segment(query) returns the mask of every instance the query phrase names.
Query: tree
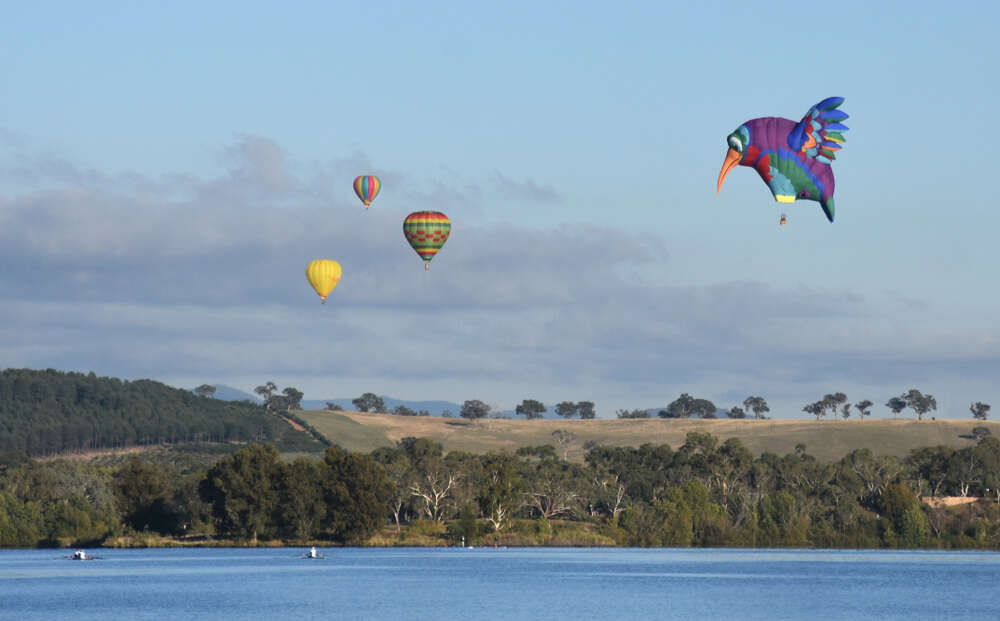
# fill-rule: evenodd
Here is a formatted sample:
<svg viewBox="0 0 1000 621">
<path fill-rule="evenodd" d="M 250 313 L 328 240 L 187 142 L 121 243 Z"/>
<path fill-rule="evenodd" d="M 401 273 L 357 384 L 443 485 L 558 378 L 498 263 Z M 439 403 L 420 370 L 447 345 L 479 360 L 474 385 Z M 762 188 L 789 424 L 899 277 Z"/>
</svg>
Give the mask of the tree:
<svg viewBox="0 0 1000 621">
<path fill-rule="evenodd" d="M 577 403 L 577 408 L 581 419 L 593 419 L 596 417 L 595 404 L 589 401 L 582 401 Z"/>
<path fill-rule="evenodd" d="M 194 389 L 194 392 L 200 396 L 209 398 L 213 397 L 216 392 L 216 387 L 211 385 L 203 384 Z"/>
<path fill-rule="evenodd" d="M 504 454 L 486 456 L 483 460 L 483 471 L 478 488 L 477 501 L 483 514 L 495 532 L 499 532 L 508 525 L 511 517 L 521 506 L 523 482 L 518 472 L 518 462 L 513 456 Z"/>
<path fill-rule="evenodd" d="M 156 526 L 162 526 L 162 517 L 169 494 L 169 481 L 162 469 L 134 455 L 114 476 L 113 485 L 118 506 L 125 521 L 136 531 L 142 531 L 149 528 L 163 531 Z"/>
<path fill-rule="evenodd" d="M 930 411 L 936 410 L 937 405 L 934 397 L 929 394 L 925 395 L 916 389 L 910 389 L 906 394 L 902 396 L 907 406 L 917 414 L 918 421 L 922 420 L 922 416 Z"/>
<path fill-rule="evenodd" d="M 898 416 L 907 406 L 906 400 L 902 397 L 894 397 L 889 399 L 885 405 L 893 412 L 894 418 Z"/>
<path fill-rule="evenodd" d="M 707 419 L 716 418 L 716 414 L 717 408 L 715 404 L 709 400 L 698 398 L 693 401 L 691 411 L 693 414 L 697 414 L 700 418 Z"/>
<path fill-rule="evenodd" d="M 577 436 L 572 432 L 560 429 L 557 429 L 551 434 L 556 443 L 562 450 L 563 456 L 563 460 L 568 460 L 568 451 L 571 444 L 576 440 Z"/>
<path fill-rule="evenodd" d="M 578 408 L 577 404 L 569 401 L 565 401 L 558 403 L 555 407 L 555 412 L 560 416 L 567 419 L 571 418 L 577 414 Z"/>
<path fill-rule="evenodd" d="M 616 417 L 620 419 L 641 419 L 650 417 L 648 410 L 642 409 L 635 409 L 630 411 L 625 409 L 616 410 Z"/>
<path fill-rule="evenodd" d="M 384 400 L 380 397 L 371 392 L 367 392 L 358 398 L 352 400 L 352 403 L 359 412 L 373 412 L 380 413 L 384 412 L 385 408 Z"/>
<path fill-rule="evenodd" d="M 815 416 L 817 421 L 818 421 L 820 417 L 826 415 L 826 408 L 823 401 L 818 401 L 807 405 L 802 408 L 803 411 Z"/>
<path fill-rule="evenodd" d="M 823 409 L 830 409 L 833 416 L 837 414 L 839 407 L 847 402 L 847 398 L 845 394 L 841 392 L 825 395 L 821 402 Z"/>
<path fill-rule="evenodd" d="M 319 528 L 326 513 L 323 488 L 326 471 L 324 464 L 313 459 L 299 458 L 289 465 L 283 470 L 283 480 L 280 489 L 280 514 L 284 535 L 303 541 L 312 538 Z"/>
<path fill-rule="evenodd" d="M 859 420 L 863 421 L 864 417 L 870 416 L 870 409 L 874 402 L 866 399 L 854 404 L 854 406 L 858 411 Z"/>
<path fill-rule="evenodd" d="M 727 411 L 727 417 L 737 419 L 742 419 L 746 418 L 746 414 L 742 407 L 734 406 Z"/>
<path fill-rule="evenodd" d="M 270 402 L 272 394 L 277 390 L 277 385 L 273 382 L 269 381 L 263 385 L 259 386 L 254 389 L 254 392 L 261 397 L 267 409 L 270 409 Z"/>
<path fill-rule="evenodd" d="M 986 420 L 991 406 L 988 404 L 981 402 L 976 402 L 970 405 L 970 411 L 976 420 Z"/>
<path fill-rule="evenodd" d="M 769 407 L 765 399 L 760 396 L 748 396 L 743 402 L 743 406 L 748 410 L 753 411 L 755 419 L 761 419 L 763 414 L 770 411 Z"/>
<path fill-rule="evenodd" d="M 338 403 L 332 402 L 326 402 L 326 409 L 329 411 L 341 411 L 343 410 L 342 406 Z"/>
<path fill-rule="evenodd" d="M 383 524 L 390 512 L 390 503 L 392 487 L 384 468 L 371 457 L 355 453 L 348 453 L 336 447 L 328 447 L 323 460 L 327 470 L 324 482 L 324 499 L 327 509 L 327 519 L 325 523 L 337 540 L 350 544 L 359 544 L 371 537 Z"/>
<path fill-rule="evenodd" d="M 220 533 L 255 542 L 259 536 L 269 537 L 274 534 L 274 514 L 279 502 L 279 491 L 282 473 L 282 465 L 278 451 L 272 445 L 254 444 L 222 459 L 209 470 L 200 488 L 202 498 L 211 505 Z"/>
<path fill-rule="evenodd" d="M 400 416 L 417 416 L 417 412 L 410 408 L 402 404 L 392 409 L 392 414 Z"/>
<path fill-rule="evenodd" d="M 490 406 L 480 400 L 466 400 L 463 404 L 460 413 L 460 417 L 468 419 L 475 419 L 484 418 L 488 416 L 491 410 Z"/>
<path fill-rule="evenodd" d="M 516 407 L 515 412 L 517 415 L 524 416 L 528 419 L 536 419 L 541 418 L 543 413 L 547 411 L 546 407 L 542 402 L 532 399 L 524 399 L 521 404 Z"/>
<path fill-rule="evenodd" d="M 687 393 L 682 393 L 679 397 L 668 405 L 666 409 L 658 412 L 658 416 L 662 418 L 689 418 L 693 410 L 695 399 Z"/>
<path fill-rule="evenodd" d="M 285 399 L 284 406 L 284 411 L 293 410 L 297 410 L 301 409 L 301 401 L 304 395 L 304 394 L 293 387 L 287 387 L 282 390 Z"/>
</svg>

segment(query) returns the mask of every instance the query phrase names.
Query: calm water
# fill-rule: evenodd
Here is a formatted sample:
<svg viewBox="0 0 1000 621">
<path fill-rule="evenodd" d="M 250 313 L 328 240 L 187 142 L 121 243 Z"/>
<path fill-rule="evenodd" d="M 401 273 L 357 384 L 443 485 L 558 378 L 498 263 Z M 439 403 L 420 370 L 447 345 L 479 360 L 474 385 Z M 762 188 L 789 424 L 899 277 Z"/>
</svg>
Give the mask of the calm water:
<svg viewBox="0 0 1000 621">
<path fill-rule="evenodd" d="M 321 619 L 523 619 L 535 621 L 550 619 L 723 619 L 730 621 L 753 619 L 907 619 L 1000 619 L 1000 598 L 995 591 L 1000 573 L 1000 554 L 927 552 L 590 549 L 325 549 L 326 559 L 300 559 L 303 548 L 209 549 L 92 550 L 104 558 L 84 562 L 67 560 L 68 551 L 0 551 L 0 618 L 5 619 Z"/>
</svg>

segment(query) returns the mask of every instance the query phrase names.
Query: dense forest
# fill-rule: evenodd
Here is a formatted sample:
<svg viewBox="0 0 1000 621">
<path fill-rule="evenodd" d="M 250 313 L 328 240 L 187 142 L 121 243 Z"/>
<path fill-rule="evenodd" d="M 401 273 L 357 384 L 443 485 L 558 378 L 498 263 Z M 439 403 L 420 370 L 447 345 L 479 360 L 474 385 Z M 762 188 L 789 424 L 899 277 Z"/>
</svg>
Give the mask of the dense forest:
<svg viewBox="0 0 1000 621">
<path fill-rule="evenodd" d="M 315 451 L 323 449 L 309 435 L 295 430 L 260 406 L 247 402 L 227 402 L 204 397 L 151 380 L 127 381 L 87 374 L 49 370 L 7 369 L 0 372 L 0 452 L 20 452 L 30 456 L 45 456 L 68 452 L 151 445 L 208 442 L 276 441 L 285 446 Z"/>
<path fill-rule="evenodd" d="M 87 545 L 252 544 L 258 541 L 368 545 L 581 545 L 878 548 L 1000 548 L 1000 440 L 987 436 L 968 448 L 931 447 L 915 450 L 902 459 L 859 449 L 834 462 L 818 461 L 801 446 L 793 453 L 752 455 L 736 438 L 722 442 L 708 433 L 690 432 L 682 446 L 590 447 L 584 463 L 566 462 L 551 444 L 486 455 L 442 451 L 439 444 L 411 437 L 365 456 L 329 446 L 321 458 L 301 457 L 289 463 L 271 444 L 255 444 L 209 456 L 181 447 L 87 461 L 56 460 L 41 462 L 14 453 L 0 457 L 0 547 Z M 938 496 L 966 496 L 970 502 L 949 506 L 933 502 Z"/>
</svg>

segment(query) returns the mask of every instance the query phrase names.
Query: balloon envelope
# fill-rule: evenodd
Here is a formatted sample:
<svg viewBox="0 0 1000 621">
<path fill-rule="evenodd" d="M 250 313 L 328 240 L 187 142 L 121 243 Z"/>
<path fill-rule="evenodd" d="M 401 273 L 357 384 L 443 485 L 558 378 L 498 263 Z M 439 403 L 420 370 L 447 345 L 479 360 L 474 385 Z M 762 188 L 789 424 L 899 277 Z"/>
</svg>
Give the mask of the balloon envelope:
<svg viewBox="0 0 1000 621">
<path fill-rule="evenodd" d="M 324 303 L 327 297 L 336 286 L 341 278 L 342 272 L 340 264 L 336 261 L 330 260 L 314 260 L 307 265 L 306 275 L 309 282 Z"/>
<path fill-rule="evenodd" d="M 358 176 L 354 181 L 353 185 L 355 193 L 362 201 L 367 209 L 378 193 L 380 189 L 380 181 L 377 176 L 370 175 Z"/>
<path fill-rule="evenodd" d="M 405 220 L 403 226 L 404 235 L 411 246 L 425 262 L 425 269 L 429 269 L 429 262 L 433 259 L 449 237 L 451 229 L 450 219 L 444 213 L 433 211 L 418 211 L 410 214 Z"/>
</svg>

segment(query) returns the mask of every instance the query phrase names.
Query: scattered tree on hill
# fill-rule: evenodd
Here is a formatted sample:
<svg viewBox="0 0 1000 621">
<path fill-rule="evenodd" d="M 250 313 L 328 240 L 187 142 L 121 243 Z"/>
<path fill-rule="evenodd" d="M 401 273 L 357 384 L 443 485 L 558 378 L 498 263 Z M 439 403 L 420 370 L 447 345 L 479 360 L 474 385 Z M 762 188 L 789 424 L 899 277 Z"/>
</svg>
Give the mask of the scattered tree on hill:
<svg viewBox="0 0 1000 621">
<path fill-rule="evenodd" d="M 854 406 L 858 411 L 859 420 L 863 421 L 864 417 L 870 416 L 870 409 L 874 402 L 866 399 L 854 404 Z"/>
<path fill-rule="evenodd" d="M 848 401 L 847 396 L 841 392 L 830 394 L 826 394 L 820 403 L 824 409 L 830 409 L 832 416 L 836 417 L 840 406 Z"/>
<path fill-rule="evenodd" d="M 753 412 L 755 419 L 761 419 L 765 413 L 770 411 L 769 407 L 765 399 L 760 396 L 748 396 L 743 402 L 744 408 Z"/>
<path fill-rule="evenodd" d="M 937 405 L 936 400 L 932 395 L 928 394 L 924 395 L 918 389 L 910 389 L 906 394 L 902 396 L 907 406 L 917 414 L 918 421 L 922 420 L 922 416 L 930 411 L 936 410 Z"/>
<path fill-rule="evenodd" d="M 616 411 L 616 417 L 620 419 L 642 419 L 651 417 L 647 409 L 635 409 L 631 410 L 621 409 Z"/>
<path fill-rule="evenodd" d="M 679 397 L 669 404 L 667 408 L 658 412 L 659 418 L 685 418 L 690 417 L 693 411 L 695 399 L 687 393 L 682 393 Z"/>
<path fill-rule="evenodd" d="M 988 412 L 992 407 L 988 404 L 978 401 L 970 405 L 970 410 L 975 420 L 986 420 L 988 416 Z"/>
<path fill-rule="evenodd" d="M 694 400 L 692 411 L 695 414 L 704 419 L 713 419 L 717 417 L 716 413 L 718 409 L 714 403 L 709 400 L 699 398 Z"/>
<path fill-rule="evenodd" d="M 203 384 L 194 389 L 194 392 L 200 396 L 209 398 L 213 397 L 216 392 L 216 387 L 211 385 Z"/>
<path fill-rule="evenodd" d="M 338 403 L 332 402 L 326 402 L 326 409 L 329 411 L 341 411 L 343 410 L 342 406 Z"/>
<path fill-rule="evenodd" d="M 392 414 L 400 416 L 417 416 L 417 412 L 410 408 L 402 404 L 397 406 L 392 410 Z"/>
<path fill-rule="evenodd" d="M 593 419 L 596 417 L 595 404 L 589 401 L 582 401 L 577 403 L 578 411 L 581 419 Z"/>
<path fill-rule="evenodd" d="M 571 418 L 577 414 L 578 410 L 578 405 L 575 403 L 567 401 L 559 402 L 555 407 L 555 412 L 560 416 L 564 418 Z"/>
<path fill-rule="evenodd" d="M 277 385 L 273 382 L 269 381 L 265 384 L 254 388 L 254 392 L 260 396 L 264 403 L 266 408 L 270 410 L 270 402 L 272 394 L 277 390 Z"/>
<path fill-rule="evenodd" d="M 818 401 L 807 405 L 802 408 L 803 411 L 810 414 L 815 416 L 817 421 L 819 420 L 821 416 L 825 416 L 826 412 L 826 408 L 823 401 Z"/>
<path fill-rule="evenodd" d="M 384 399 L 370 392 L 366 392 L 361 396 L 352 400 L 352 403 L 358 411 L 364 412 L 385 413 L 385 408 Z"/>
<path fill-rule="evenodd" d="M 460 413 L 460 417 L 468 419 L 477 419 L 487 417 L 490 413 L 492 408 L 481 400 L 466 400 L 463 404 Z"/>
<path fill-rule="evenodd" d="M 905 398 L 901 397 L 891 397 L 885 405 L 893 412 L 894 418 L 905 409 L 906 409 L 907 405 Z"/>
<path fill-rule="evenodd" d="M 727 411 L 727 417 L 737 419 L 742 419 L 746 418 L 746 414 L 742 407 L 734 406 Z"/>
<path fill-rule="evenodd" d="M 546 407 L 542 402 L 532 399 L 524 399 L 521 404 L 516 407 L 515 411 L 517 415 L 524 416 L 528 419 L 536 419 L 541 418 L 543 413 L 547 411 Z"/>
</svg>

